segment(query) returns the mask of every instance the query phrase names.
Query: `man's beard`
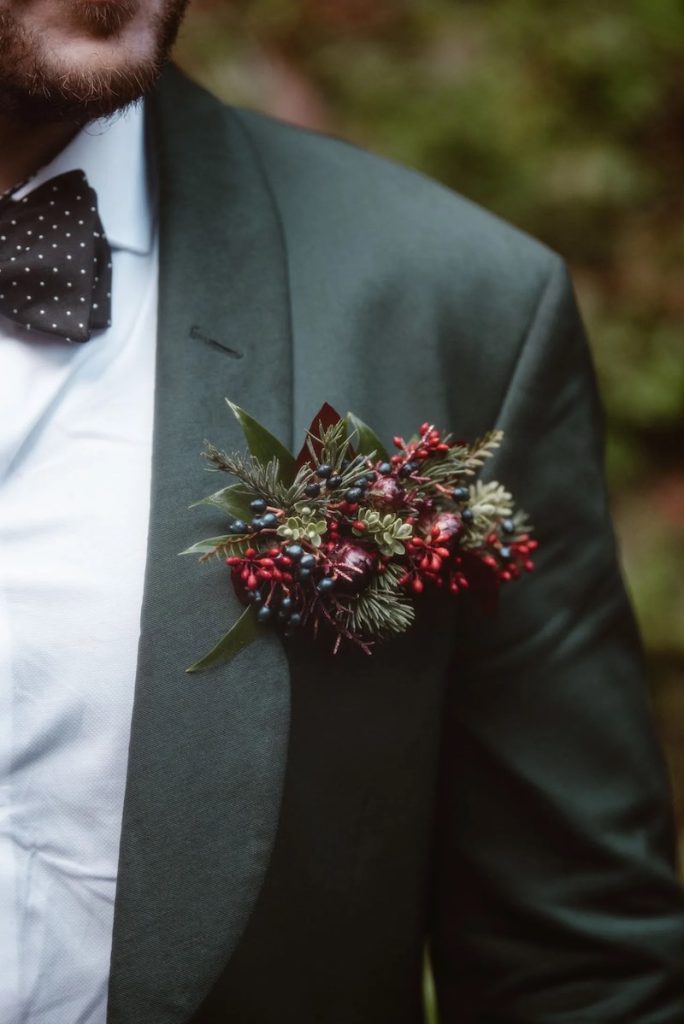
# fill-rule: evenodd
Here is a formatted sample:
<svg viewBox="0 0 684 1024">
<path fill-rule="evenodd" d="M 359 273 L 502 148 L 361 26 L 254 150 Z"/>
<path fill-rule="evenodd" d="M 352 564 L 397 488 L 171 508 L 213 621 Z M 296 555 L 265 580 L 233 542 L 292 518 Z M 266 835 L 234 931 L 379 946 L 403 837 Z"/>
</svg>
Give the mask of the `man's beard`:
<svg viewBox="0 0 684 1024">
<path fill-rule="evenodd" d="M 66 122 L 84 124 L 96 118 L 110 115 L 150 92 L 170 54 L 189 0 L 169 0 L 168 5 L 156 17 L 153 29 L 157 42 L 155 50 L 146 60 L 123 62 L 119 67 L 96 69 L 71 68 L 63 71 L 51 67 L 43 52 L 40 39 L 17 23 L 11 14 L 0 12 L 0 113 L 27 123 Z M 104 36 L 115 34 L 137 6 L 137 0 L 120 0 L 115 4 L 94 5 L 83 1 L 81 17 L 91 30 Z"/>
</svg>

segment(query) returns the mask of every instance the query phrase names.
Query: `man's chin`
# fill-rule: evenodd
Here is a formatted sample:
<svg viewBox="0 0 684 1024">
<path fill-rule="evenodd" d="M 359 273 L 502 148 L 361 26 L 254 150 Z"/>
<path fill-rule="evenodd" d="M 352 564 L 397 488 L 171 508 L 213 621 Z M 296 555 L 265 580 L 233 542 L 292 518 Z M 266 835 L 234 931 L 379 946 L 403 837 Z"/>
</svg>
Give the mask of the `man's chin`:
<svg viewBox="0 0 684 1024">
<path fill-rule="evenodd" d="M 163 66 L 163 62 L 151 61 L 139 66 L 117 70 L 82 72 L 63 76 L 54 82 L 44 76 L 29 83 L 3 82 L 0 88 L 0 112 L 10 117 L 21 118 L 24 123 L 43 123 L 66 122 L 81 125 L 98 118 L 108 116 L 138 100 L 153 89 Z"/>
<path fill-rule="evenodd" d="M 25 123 L 65 122 L 83 124 L 97 118 L 108 116 L 138 100 L 153 88 L 173 46 L 188 0 L 166 0 L 157 14 L 147 15 L 141 0 L 65 0 L 65 10 L 83 26 L 84 34 L 80 41 L 48 46 L 44 36 L 33 27 L 23 27 L 16 17 L 0 10 L 0 114 L 18 119 Z M 84 45 L 89 37 L 94 45 Z"/>
</svg>

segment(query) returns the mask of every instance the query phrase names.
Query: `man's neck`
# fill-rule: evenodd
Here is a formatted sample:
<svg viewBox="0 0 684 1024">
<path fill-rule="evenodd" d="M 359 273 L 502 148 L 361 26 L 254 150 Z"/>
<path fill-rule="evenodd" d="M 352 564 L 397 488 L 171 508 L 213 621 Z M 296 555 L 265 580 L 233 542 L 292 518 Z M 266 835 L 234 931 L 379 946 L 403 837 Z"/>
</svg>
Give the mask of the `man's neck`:
<svg viewBox="0 0 684 1024">
<path fill-rule="evenodd" d="M 61 151 L 79 129 L 76 125 L 69 123 L 23 124 L 0 113 L 0 194 L 14 188 L 31 176 Z"/>
</svg>

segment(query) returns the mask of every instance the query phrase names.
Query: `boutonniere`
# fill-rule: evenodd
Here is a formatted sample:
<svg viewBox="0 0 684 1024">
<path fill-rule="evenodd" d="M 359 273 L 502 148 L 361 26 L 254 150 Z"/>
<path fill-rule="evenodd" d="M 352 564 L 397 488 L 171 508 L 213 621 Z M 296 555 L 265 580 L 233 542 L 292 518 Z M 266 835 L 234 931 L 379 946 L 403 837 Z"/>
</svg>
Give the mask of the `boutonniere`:
<svg viewBox="0 0 684 1024">
<path fill-rule="evenodd" d="M 343 418 L 326 403 L 315 417 L 297 458 L 242 408 L 227 402 L 244 431 L 248 452 L 223 452 L 208 442 L 204 454 L 211 470 L 227 473 L 237 481 L 198 502 L 216 507 L 226 514 L 226 534 L 198 542 L 182 554 L 198 554 L 202 562 L 218 557 L 228 565 L 235 590 L 246 610 L 213 650 L 187 670 L 191 673 L 228 660 L 255 638 L 262 627 L 274 627 L 288 637 L 297 630 L 330 637 L 334 653 L 347 642 L 370 654 L 376 642 L 407 631 L 413 623 L 416 599 L 430 587 L 454 598 L 468 593 L 487 614 L 495 609 L 500 586 L 535 568 L 530 558 L 536 547 L 526 513 L 514 510 L 513 498 L 501 483 L 477 480 L 481 467 L 501 444 L 503 432 L 495 429 L 473 443 L 456 439 L 426 421 L 412 438 L 393 437 L 395 453 L 390 455 L 374 432 L 350 412 Z"/>
</svg>

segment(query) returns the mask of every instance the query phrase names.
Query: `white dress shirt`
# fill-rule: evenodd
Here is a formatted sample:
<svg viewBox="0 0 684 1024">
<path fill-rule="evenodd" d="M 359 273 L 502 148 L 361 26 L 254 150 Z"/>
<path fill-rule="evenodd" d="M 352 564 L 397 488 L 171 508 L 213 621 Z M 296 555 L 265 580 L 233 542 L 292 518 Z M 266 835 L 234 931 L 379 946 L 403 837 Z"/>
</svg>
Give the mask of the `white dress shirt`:
<svg viewBox="0 0 684 1024">
<path fill-rule="evenodd" d="M 37 339 L 0 317 L 0 1024 L 104 1024 L 120 830 L 132 706 L 148 523 L 157 305 L 156 208 L 147 172 L 143 109 L 139 106 L 113 121 L 86 127 L 16 198 L 57 175 L 80 167 L 97 193 L 100 215 L 113 252 L 112 327 L 82 345 Z"/>
</svg>

